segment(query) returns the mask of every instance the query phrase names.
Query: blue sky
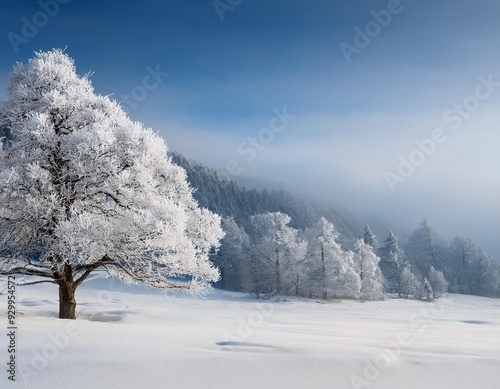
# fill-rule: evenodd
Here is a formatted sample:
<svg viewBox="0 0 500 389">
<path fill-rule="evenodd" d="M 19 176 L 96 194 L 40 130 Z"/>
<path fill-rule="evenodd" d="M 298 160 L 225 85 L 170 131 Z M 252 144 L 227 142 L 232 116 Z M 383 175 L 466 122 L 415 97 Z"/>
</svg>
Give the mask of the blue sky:
<svg viewBox="0 0 500 389">
<path fill-rule="evenodd" d="M 445 111 L 473 96 L 482 76 L 500 80 L 500 1 L 447 0 L 283 1 L 221 0 L 218 4 L 236 4 L 220 18 L 212 1 L 62 0 L 44 20 L 44 3 L 52 10 L 56 1 L 0 1 L 0 99 L 5 101 L 8 76 L 15 61 L 25 62 L 35 51 L 67 47 L 66 52 L 75 59 L 79 73 L 95 72 L 91 78 L 96 91 L 124 102 L 123 96 L 139 90 L 150 69 L 158 69 L 166 75 L 128 108 L 130 116 L 161 133 L 170 147 L 214 167 L 223 168 L 234 162 L 244 174 L 282 182 L 285 186 L 308 196 L 340 203 L 364 221 L 381 220 L 401 231 L 411 231 L 423 216 L 448 239 L 456 234 L 472 237 L 500 258 L 500 109 L 500 90 L 493 90 L 455 130 L 443 118 Z M 442 128 L 447 138 L 402 182 L 397 182 L 392 192 L 385 173 L 397 173 L 400 156 L 407 159 L 416 148 L 415 140 L 429 139 L 434 128 Z M 250 161 L 248 137 L 257 137 L 283 107 L 294 117 L 266 143 L 255 149 L 254 158 Z M 356 28 L 372 32 L 369 42 L 346 60 L 340 46 L 342 42 L 355 47 Z M 25 20 L 40 24 L 30 38 L 22 37 Z M 391 15 L 383 27 L 373 14 Z M 14 34 L 25 41 L 13 45 Z"/>
</svg>

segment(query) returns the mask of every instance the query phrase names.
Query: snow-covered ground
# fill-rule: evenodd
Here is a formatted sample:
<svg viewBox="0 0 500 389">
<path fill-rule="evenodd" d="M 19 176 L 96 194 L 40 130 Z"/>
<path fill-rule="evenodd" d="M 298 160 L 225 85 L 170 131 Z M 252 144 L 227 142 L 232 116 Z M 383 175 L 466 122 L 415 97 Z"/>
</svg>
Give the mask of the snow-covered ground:
<svg viewBox="0 0 500 389">
<path fill-rule="evenodd" d="M 39 389 L 66 388 L 218 388 L 315 388 L 481 388 L 500 388 L 500 300 L 468 296 L 450 295 L 434 303 L 397 299 L 380 302 L 323 302 L 299 299 L 258 300 L 245 294 L 215 291 L 204 299 L 182 295 L 163 296 L 153 290 L 137 287 L 127 287 L 111 279 L 97 279 L 82 285 L 77 292 L 79 317 L 77 321 L 57 320 L 57 287 L 46 284 L 17 288 L 17 342 L 18 386 Z M 0 309 L 3 331 L 7 333 L 6 296 L 1 296 Z M 0 379 L 0 388 L 14 387 L 3 367 Z M 2 335 L 0 353 L 7 362 L 7 337 Z"/>
</svg>

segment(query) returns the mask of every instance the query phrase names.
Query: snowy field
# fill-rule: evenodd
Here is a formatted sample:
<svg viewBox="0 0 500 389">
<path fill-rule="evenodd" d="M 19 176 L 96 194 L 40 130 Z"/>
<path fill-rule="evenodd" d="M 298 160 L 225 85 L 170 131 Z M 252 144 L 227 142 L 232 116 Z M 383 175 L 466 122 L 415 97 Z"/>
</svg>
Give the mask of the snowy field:
<svg viewBox="0 0 500 389">
<path fill-rule="evenodd" d="M 124 286 L 110 279 L 97 279 L 82 285 L 77 293 L 79 315 L 77 322 L 57 319 L 57 287 L 47 284 L 18 288 L 17 384 L 9 382 L 4 368 L 0 382 L 0 388 L 21 387 L 44 389 L 65 388 L 218 388 L 315 388 L 482 388 L 500 388 L 500 300 L 451 294 L 435 303 L 395 299 L 382 302 L 360 302 L 346 301 L 325 303 L 313 300 L 293 299 L 258 300 L 245 294 L 215 291 L 204 299 L 183 295 L 163 296 L 150 289 Z M 4 331 L 7 332 L 6 297 L 2 296 L 1 311 Z M 7 360 L 7 342 L 4 334 L 1 345 L 1 355 Z"/>
</svg>

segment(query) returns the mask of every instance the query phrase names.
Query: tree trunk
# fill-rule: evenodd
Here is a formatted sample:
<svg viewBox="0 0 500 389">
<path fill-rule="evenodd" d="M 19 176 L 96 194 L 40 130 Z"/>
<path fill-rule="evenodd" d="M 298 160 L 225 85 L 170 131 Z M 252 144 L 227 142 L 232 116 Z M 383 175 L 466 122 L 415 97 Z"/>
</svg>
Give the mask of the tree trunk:
<svg viewBox="0 0 500 389">
<path fill-rule="evenodd" d="M 73 274 L 72 270 L 71 265 L 65 263 L 64 273 L 61 280 L 58 282 L 59 286 L 59 319 L 69 319 L 76 320 L 76 307 L 75 292 L 76 288 L 75 283 L 73 279 Z"/>
</svg>

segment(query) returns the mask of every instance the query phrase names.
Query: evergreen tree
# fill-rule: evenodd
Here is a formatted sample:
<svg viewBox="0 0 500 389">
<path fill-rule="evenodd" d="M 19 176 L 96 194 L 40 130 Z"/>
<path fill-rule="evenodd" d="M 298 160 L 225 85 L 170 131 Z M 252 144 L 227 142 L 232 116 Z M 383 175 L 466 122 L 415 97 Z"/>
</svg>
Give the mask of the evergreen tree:
<svg viewBox="0 0 500 389">
<path fill-rule="evenodd" d="M 378 248 L 378 243 L 377 239 L 375 235 L 371 229 L 368 224 L 365 226 L 364 235 L 364 243 L 370 246 L 375 250 L 379 249 Z"/>
<path fill-rule="evenodd" d="M 498 266 L 494 259 L 484 251 L 484 249 L 468 238 L 456 237 L 450 242 L 448 253 L 448 270 L 445 274 L 446 278 L 450 283 L 449 288 L 451 292 L 488 296 L 495 296 L 499 294 L 500 290 L 500 276 Z"/>
<path fill-rule="evenodd" d="M 403 272 L 410 264 L 405 260 L 403 251 L 399 247 L 397 238 L 391 230 L 390 233 L 386 239 L 384 245 L 381 249 L 381 260 L 380 265 L 384 275 L 388 282 L 392 292 L 396 292 L 400 298 L 403 292 Z"/>
<path fill-rule="evenodd" d="M 360 278 L 361 284 L 361 298 L 365 300 L 380 300 L 384 298 L 383 291 L 384 280 L 379 265 L 380 259 L 374 252 L 372 246 L 360 239 L 355 243 L 354 260 L 355 269 Z"/>
<path fill-rule="evenodd" d="M 250 240 L 248 235 L 244 229 L 236 224 L 232 218 L 222 218 L 222 227 L 225 235 L 221 242 L 221 246 L 213 261 L 216 266 L 220 269 L 221 275 L 221 280 L 215 285 L 225 289 L 236 290 L 247 290 L 254 291 L 254 286 L 249 258 L 250 252 Z"/>
<path fill-rule="evenodd" d="M 405 252 L 409 262 L 412 266 L 412 269 L 420 275 L 424 277 L 428 276 L 431 265 L 432 266 L 439 269 L 445 268 L 446 248 L 446 244 L 437 233 L 435 233 L 428 223 L 426 219 L 423 219 L 417 229 L 409 236 L 407 244 L 405 248 Z"/>
</svg>

